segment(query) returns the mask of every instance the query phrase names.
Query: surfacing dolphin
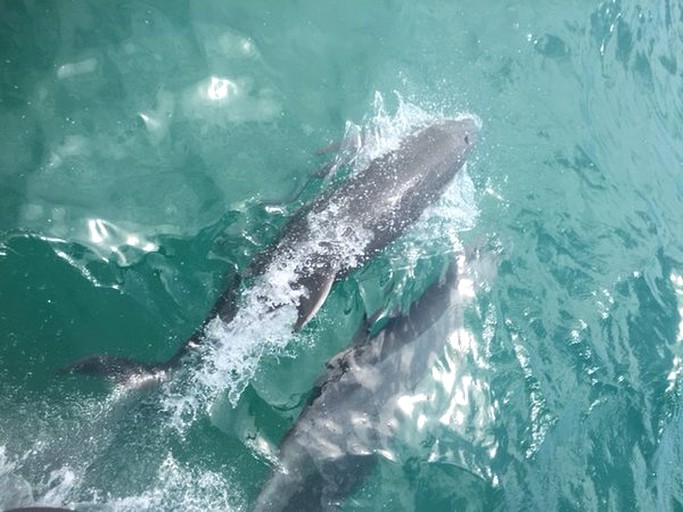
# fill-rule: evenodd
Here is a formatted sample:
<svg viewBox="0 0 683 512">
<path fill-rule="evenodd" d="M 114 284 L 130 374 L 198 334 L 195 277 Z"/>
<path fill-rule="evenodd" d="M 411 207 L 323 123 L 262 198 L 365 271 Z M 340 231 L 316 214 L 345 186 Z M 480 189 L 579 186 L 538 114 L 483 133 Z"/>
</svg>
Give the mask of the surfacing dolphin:
<svg viewBox="0 0 683 512">
<path fill-rule="evenodd" d="M 279 463 L 262 489 L 253 508 L 253 512 L 287 512 L 339 510 L 342 500 L 354 491 L 373 468 L 384 439 L 391 435 L 390 424 L 397 409 L 397 403 L 400 396 L 413 394 L 418 383 L 428 374 L 430 365 L 444 347 L 451 327 L 461 324 L 462 320 L 457 300 L 457 265 L 452 261 L 444 277 L 432 284 L 405 314 L 394 315 L 376 335 L 369 335 L 366 329 L 361 329 L 349 347 L 332 358 L 327 364 L 326 374 L 317 381 L 308 403 L 279 447 Z M 427 333 L 438 322 L 439 328 Z"/>
<path fill-rule="evenodd" d="M 403 234 L 406 229 L 417 220 L 426 208 L 437 200 L 454 177 L 463 167 L 475 141 L 479 126 L 472 117 L 435 121 L 401 140 L 397 148 L 371 161 L 367 167 L 336 187 L 331 188 L 292 217 L 285 227 L 279 241 L 256 257 L 242 276 L 253 279 L 254 285 L 237 298 L 237 286 L 232 286 L 220 297 L 201 325 L 169 360 L 161 363 L 145 363 L 126 358 L 103 355 L 87 357 L 67 367 L 67 371 L 110 376 L 124 381 L 135 376 L 161 376 L 178 365 L 205 337 L 210 325 L 216 318 L 228 325 L 236 317 L 239 305 L 258 308 L 265 314 L 287 305 L 296 307 L 297 317 L 292 329 L 299 330 L 315 315 L 324 302 L 335 282 L 360 266 Z"/>
</svg>

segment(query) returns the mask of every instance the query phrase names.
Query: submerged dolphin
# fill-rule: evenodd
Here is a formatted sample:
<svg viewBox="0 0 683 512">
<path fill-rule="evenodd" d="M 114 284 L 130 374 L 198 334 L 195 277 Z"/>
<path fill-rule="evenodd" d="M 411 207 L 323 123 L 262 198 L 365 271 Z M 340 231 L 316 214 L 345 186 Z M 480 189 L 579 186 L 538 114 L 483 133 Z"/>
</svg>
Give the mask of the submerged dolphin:
<svg viewBox="0 0 683 512">
<path fill-rule="evenodd" d="M 376 335 L 370 335 L 362 329 L 349 347 L 328 361 L 326 374 L 318 381 L 308 402 L 297 420 L 280 445 L 278 466 L 262 489 L 253 508 L 253 512 L 285 512 L 338 510 L 342 499 L 352 493 L 374 466 L 382 440 L 391 434 L 389 425 L 400 397 L 414 392 L 415 387 L 427 374 L 431 363 L 446 342 L 449 328 L 462 321 L 456 301 L 457 267 L 452 262 L 445 278 L 432 284 L 404 315 L 394 315 Z M 440 323 L 441 330 L 422 335 L 447 314 L 449 321 Z"/>
<path fill-rule="evenodd" d="M 335 188 L 330 189 L 293 216 L 284 229 L 279 241 L 258 256 L 243 275 L 261 284 L 260 291 L 247 290 L 241 297 L 242 301 L 252 293 L 251 298 L 266 313 L 288 304 L 297 307 L 297 318 L 293 326 L 295 331 L 304 326 L 317 312 L 324 302 L 334 282 L 342 278 L 394 241 L 415 221 L 429 205 L 433 204 L 464 165 L 474 143 L 479 128 L 473 118 L 439 120 L 402 139 L 397 148 L 371 161 L 368 166 Z M 202 324 L 170 360 L 160 363 L 144 363 L 122 357 L 102 356 L 87 357 L 67 367 L 68 371 L 108 375 L 126 380 L 135 374 L 158 375 L 173 368 L 204 338 L 209 324 L 216 318 L 227 324 L 235 318 L 238 308 L 237 286 L 231 286 L 218 300 Z M 284 281 L 289 294 L 283 301 L 281 291 L 274 283 Z"/>
</svg>

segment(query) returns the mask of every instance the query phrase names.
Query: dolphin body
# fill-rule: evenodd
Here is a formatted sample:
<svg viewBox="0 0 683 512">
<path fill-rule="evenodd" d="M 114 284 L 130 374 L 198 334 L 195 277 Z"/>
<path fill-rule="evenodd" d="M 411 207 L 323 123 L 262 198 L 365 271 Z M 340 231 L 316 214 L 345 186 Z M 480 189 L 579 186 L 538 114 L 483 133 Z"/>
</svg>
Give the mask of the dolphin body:
<svg viewBox="0 0 683 512">
<path fill-rule="evenodd" d="M 255 298 L 265 312 L 272 311 L 286 304 L 287 300 L 297 308 L 297 318 L 292 329 L 299 330 L 315 315 L 324 302 L 335 282 L 344 277 L 390 244 L 418 219 L 424 210 L 438 199 L 457 173 L 462 169 L 475 142 L 478 126 L 472 117 L 444 119 L 433 122 L 401 140 L 397 148 L 371 161 L 368 166 L 339 185 L 330 189 L 295 214 L 286 225 L 279 240 L 255 258 L 243 275 L 262 285 Z M 168 361 L 157 363 L 146 363 L 127 358 L 104 355 L 87 357 L 66 367 L 65 371 L 108 376 L 125 382 L 138 375 L 158 377 L 177 366 L 205 337 L 209 325 L 216 317 L 227 325 L 235 318 L 240 300 L 237 294 L 238 286 L 231 286 L 219 298 L 201 325 Z M 277 291 L 268 283 L 282 280 L 282 275 L 286 276 L 289 297 L 284 302 L 272 301 Z"/>
<path fill-rule="evenodd" d="M 253 512 L 310 512 L 339 510 L 342 500 L 354 491 L 373 468 L 384 439 L 392 435 L 390 424 L 397 408 L 397 400 L 403 395 L 414 393 L 416 385 L 425 377 L 433 360 L 444 346 L 453 327 L 463 323 L 457 300 L 457 265 L 452 262 L 444 278 L 432 284 L 405 314 L 393 316 L 375 336 L 361 329 L 348 348 L 333 357 L 327 364 L 326 374 L 317 381 L 308 403 L 291 429 L 286 435 L 279 448 L 279 463 L 262 489 L 253 507 Z"/>
</svg>

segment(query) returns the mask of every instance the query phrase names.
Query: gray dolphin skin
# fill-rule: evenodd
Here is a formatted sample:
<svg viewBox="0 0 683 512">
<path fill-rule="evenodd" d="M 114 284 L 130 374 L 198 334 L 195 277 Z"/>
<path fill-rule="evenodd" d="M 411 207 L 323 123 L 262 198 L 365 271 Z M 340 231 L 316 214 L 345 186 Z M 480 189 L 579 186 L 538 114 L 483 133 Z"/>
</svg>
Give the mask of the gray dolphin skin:
<svg viewBox="0 0 683 512">
<path fill-rule="evenodd" d="M 260 254 L 242 275 L 255 283 L 273 281 L 272 277 L 288 272 L 291 301 L 299 313 L 292 329 L 299 330 L 315 315 L 324 302 L 333 284 L 392 243 L 432 204 L 438 199 L 457 173 L 462 169 L 475 142 L 478 126 L 473 118 L 437 120 L 401 140 L 397 148 L 370 162 L 368 166 L 339 185 L 328 190 L 294 215 L 285 227 L 279 241 Z M 236 282 L 219 298 L 201 325 L 169 360 L 161 363 L 145 363 L 126 358 L 102 355 L 87 357 L 67 367 L 65 371 L 110 376 L 124 381 L 135 375 L 160 375 L 174 368 L 205 338 L 207 327 L 216 317 L 228 324 L 236 317 L 240 300 L 245 294 L 239 296 Z M 270 311 L 287 304 L 270 302 L 265 311 Z M 265 304 L 270 300 L 267 289 L 260 297 Z"/>
<path fill-rule="evenodd" d="M 279 447 L 279 463 L 262 489 L 253 507 L 252 512 L 305 512 L 339 510 L 343 499 L 354 491 L 373 468 L 383 439 L 391 436 L 390 424 L 401 396 L 414 393 L 416 385 L 427 375 L 432 361 L 444 346 L 453 327 L 463 322 L 456 298 L 457 272 L 456 263 L 452 262 L 444 278 L 433 283 L 404 315 L 394 315 L 377 334 L 371 335 L 362 329 L 348 348 L 328 361 L 326 373 L 317 383 L 307 404 Z M 430 330 L 438 322 L 437 328 Z"/>
</svg>

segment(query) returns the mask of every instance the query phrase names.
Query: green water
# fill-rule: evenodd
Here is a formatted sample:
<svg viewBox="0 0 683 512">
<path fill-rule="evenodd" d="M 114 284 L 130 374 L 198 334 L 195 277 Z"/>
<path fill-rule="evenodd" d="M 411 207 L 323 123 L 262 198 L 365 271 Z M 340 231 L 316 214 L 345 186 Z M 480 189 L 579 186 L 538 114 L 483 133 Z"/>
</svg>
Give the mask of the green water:
<svg viewBox="0 0 683 512">
<path fill-rule="evenodd" d="M 0 508 L 38 503 L 88 510 L 246 510 L 271 472 L 273 449 L 294 421 L 326 360 L 350 340 L 363 314 L 388 303 L 410 303 L 427 284 L 430 263 L 444 257 L 450 217 L 462 245 L 489 254 L 493 269 L 466 306 L 464 331 L 471 342 L 450 354 L 451 379 L 421 430 L 418 415 L 406 419 L 394 441 L 393 451 L 344 504 L 343 510 L 683 510 L 683 365 L 683 38 L 683 4 L 680 0 L 587 2 L 430 1 L 30 2 L 0 0 Z M 324 309 L 299 338 L 260 359 L 237 405 L 223 396 L 194 395 L 190 385 L 125 391 L 95 380 L 56 374 L 58 367 L 88 354 L 105 352 L 156 361 L 169 356 L 200 323 L 229 278 L 272 241 L 300 202 L 296 194 L 315 195 L 322 183 L 310 177 L 332 156 L 315 152 L 343 138 L 347 121 L 366 129 L 381 119 L 396 120 L 405 116 L 475 114 L 484 122 L 477 149 L 466 170 L 475 192 L 464 204 L 429 213 L 403 241 L 335 287 Z M 438 419 L 454 403 L 465 413 Z"/>
</svg>

